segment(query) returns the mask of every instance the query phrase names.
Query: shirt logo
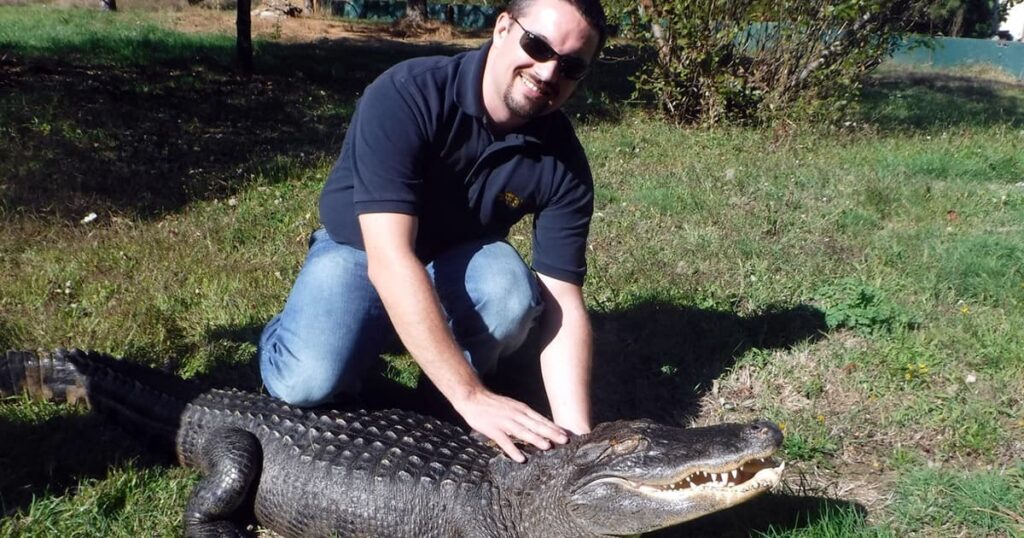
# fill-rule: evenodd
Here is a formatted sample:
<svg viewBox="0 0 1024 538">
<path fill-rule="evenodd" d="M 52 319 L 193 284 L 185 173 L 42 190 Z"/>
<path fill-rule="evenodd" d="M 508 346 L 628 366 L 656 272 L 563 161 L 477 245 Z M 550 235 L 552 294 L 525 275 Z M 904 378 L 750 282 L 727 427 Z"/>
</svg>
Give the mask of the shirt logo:
<svg viewBox="0 0 1024 538">
<path fill-rule="evenodd" d="M 500 200 L 507 206 L 513 209 L 518 208 L 522 203 L 522 199 L 515 194 L 511 192 L 505 192 L 499 195 Z"/>
</svg>

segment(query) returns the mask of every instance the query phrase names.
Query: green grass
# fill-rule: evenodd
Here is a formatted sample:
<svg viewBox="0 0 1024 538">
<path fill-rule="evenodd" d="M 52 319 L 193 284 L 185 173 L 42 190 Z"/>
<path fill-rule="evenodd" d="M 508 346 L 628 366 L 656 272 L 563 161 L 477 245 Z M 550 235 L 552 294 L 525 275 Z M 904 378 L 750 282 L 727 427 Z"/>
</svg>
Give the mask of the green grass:
<svg viewBox="0 0 1024 538">
<path fill-rule="evenodd" d="M 1024 532 L 1024 518 L 1020 509 L 1024 504 L 1024 466 L 1018 464 L 1014 467 L 968 474 L 954 471 L 922 469 L 909 472 L 897 487 L 893 508 L 896 515 L 895 525 L 903 534 L 926 528 L 935 530 L 937 534 L 950 535 L 966 534 L 983 536 L 1021 536 Z"/>
<path fill-rule="evenodd" d="M 200 63 L 229 65 L 234 55 L 234 36 L 226 35 L 182 34 L 162 27 L 149 17 L 130 12 L 100 13 L 86 9 L 61 9 L 48 6 L 19 6 L 0 8 L 0 48 L 33 58 L 50 58 L 94 65 L 129 66 L 143 66 L 172 63 L 184 66 Z"/>
<path fill-rule="evenodd" d="M 784 424 L 790 470 L 784 492 L 735 514 L 656 535 L 840 536 L 1019 536 L 1024 402 L 1024 90 L 1005 81 L 971 80 L 959 73 L 886 72 L 870 84 L 859 116 L 843 129 L 803 126 L 782 129 L 679 129 L 627 105 L 615 63 L 596 76 L 572 110 L 598 185 L 585 294 L 595 323 L 595 413 L 599 419 L 644 416 L 685 424 L 764 417 Z M 304 256 L 308 234 L 318 225 L 315 199 L 338 150 L 354 100 L 367 82 L 397 59 L 451 49 L 432 45 L 341 42 L 305 45 L 267 41 L 258 45 L 257 74 L 246 79 L 231 72 L 231 35 L 187 36 L 164 28 L 147 16 L 29 7 L 0 7 L 0 203 L 0 348 L 90 347 L 223 384 L 258 388 L 252 360 L 260 327 L 280 308 Z M 196 474 L 169 466 L 73 410 L 16 399 L 0 402 L 0 536 L 178 534 L 181 510 Z M 384 374 L 408 386 L 416 382 L 416 371 L 407 355 L 391 355 Z M 528 223 L 513 230 L 511 241 L 524 249 L 530 244 Z"/>
</svg>

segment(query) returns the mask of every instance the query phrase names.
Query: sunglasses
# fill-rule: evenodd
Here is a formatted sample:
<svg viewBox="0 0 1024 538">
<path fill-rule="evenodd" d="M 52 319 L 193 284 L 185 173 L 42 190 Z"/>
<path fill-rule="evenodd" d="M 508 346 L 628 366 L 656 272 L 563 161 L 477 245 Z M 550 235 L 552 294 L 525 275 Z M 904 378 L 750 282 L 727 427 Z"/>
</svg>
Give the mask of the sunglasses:
<svg viewBox="0 0 1024 538">
<path fill-rule="evenodd" d="M 559 74 L 571 80 L 579 80 L 586 76 L 590 69 L 589 63 L 578 57 L 559 54 L 542 38 L 526 29 L 517 19 L 511 18 L 523 30 L 523 34 L 519 41 L 519 45 L 526 54 L 534 60 L 542 63 L 557 58 Z"/>
</svg>

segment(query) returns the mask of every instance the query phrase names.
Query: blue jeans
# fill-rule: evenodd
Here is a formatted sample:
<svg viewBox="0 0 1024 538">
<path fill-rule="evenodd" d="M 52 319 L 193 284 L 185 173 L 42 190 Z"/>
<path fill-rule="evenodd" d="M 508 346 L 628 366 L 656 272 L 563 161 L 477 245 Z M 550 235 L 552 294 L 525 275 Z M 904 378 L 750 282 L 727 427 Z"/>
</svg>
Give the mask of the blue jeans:
<svg viewBox="0 0 1024 538">
<path fill-rule="evenodd" d="M 379 297 L 367 274 L 367 259 L 364 251 L 333 241 L 323 228 L 311 236 L 309 252 L 282 312 L 268 322 L 260 338 L 259 355 L 261 377 L 270 394 L 293 405 L 308 406 L 323 403 L 338 394 L 359 392 L 362 380 L 379 355 L 390 329 L 390 322 Z M 466 244 L 443 253 L 427 266 L 450 326 L 467 359 L 479 373 L 486 374 L 494 369 L 499 358 L 508 355 L 522 345 L 543 308 L 536 278 L 513 247 L 503 241 Z"/>
</svg>

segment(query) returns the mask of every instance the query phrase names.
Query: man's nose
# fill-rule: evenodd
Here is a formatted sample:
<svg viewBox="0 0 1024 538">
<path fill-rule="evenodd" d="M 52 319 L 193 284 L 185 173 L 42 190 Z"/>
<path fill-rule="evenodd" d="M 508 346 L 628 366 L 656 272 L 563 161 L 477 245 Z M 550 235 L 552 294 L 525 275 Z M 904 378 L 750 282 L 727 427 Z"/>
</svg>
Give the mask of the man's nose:
<svg viewBox="0 0 1024 538">
<path fill-rule="evenodd" d="M 553 58 L 545 62 L 537 62 L 535 67 L 533 70 L 536 75 L 541 81 L 550 83 L 556 81 L 558 74 L 558 63 L 557 58 Z"/>
</svg>

